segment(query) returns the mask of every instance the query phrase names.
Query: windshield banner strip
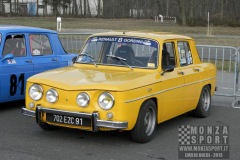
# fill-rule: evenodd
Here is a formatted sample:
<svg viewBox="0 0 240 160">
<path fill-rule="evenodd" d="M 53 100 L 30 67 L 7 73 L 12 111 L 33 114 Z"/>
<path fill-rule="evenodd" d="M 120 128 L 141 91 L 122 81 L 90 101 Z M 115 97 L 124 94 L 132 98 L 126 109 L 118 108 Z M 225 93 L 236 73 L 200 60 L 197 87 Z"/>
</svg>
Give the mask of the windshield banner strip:
<svg viewBox="0 0 240 160">
<path fill-rule="evenodd" d="M 142 39 L 138 38 L 126 37 L 92 37 L 90 41 L 93 42 L 111 42 L 126 43 L 136 44 L 149 46 L 156 47 L 157 47 L 157 42 L 156 42 L 152 40 Z"/>
</svg>

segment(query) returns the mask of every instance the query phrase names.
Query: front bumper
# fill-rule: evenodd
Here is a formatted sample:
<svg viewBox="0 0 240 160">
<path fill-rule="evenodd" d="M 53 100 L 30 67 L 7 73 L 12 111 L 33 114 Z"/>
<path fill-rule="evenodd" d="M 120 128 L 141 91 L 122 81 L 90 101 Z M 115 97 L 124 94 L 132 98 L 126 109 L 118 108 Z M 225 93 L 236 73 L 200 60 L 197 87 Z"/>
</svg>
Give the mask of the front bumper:
<svg viewBox="0 0 240 160">
<path fill-rule="evenodd" d="M 33 111 L 28 109 L 24 107 L 22 109 L 22 114 L 26 116 L 35 117 L 38 124 L 39 123 L 41 122 L 41 113 L 47 113 L 58 114 L 62 114 L 68 116 L 80 117 L 87 118 L 91 118 L 92 120 L 92 130 L 97 132 L 99 127 L 103 127 L 113 129 L 124 129 L 128 127 L 128 122 L 109 121 L 105 120 L 98 120 L 99 116 L 97 112 L 93 112 L 92 114 L 76 112 L 69 112 L 61 110 L 50 109 L 39 107 L 37 107 L 36 111 Z"/>
</svg>

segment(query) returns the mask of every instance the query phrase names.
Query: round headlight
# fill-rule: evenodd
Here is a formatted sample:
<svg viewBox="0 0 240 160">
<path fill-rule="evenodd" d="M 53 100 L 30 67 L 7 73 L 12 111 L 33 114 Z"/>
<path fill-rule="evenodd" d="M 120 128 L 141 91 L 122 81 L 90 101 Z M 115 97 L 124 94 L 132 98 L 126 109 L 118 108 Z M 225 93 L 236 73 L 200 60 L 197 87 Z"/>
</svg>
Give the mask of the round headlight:
<svg viewBox="0 0 240 160">
<path fill-rule="evenodd" d="M 41 99 L 43 94 L 43 90 L 41 86 L 37 84 L 33 84 L 29 89 L 29 95 L 32 99 L 36 101 Z"/>
<path fill-rule="evenodd" d="M 51 103 L 55 103 L 58 99 L 58 94 L 56 90 L 54 89 L 49 89 L 46 94 L 46 100 Z"/>
<path fill-rule="evenodd" d="M 98 99 L 98 103 L 101 108 L 105 110 L 108 110 L 112 108 L 114 104 L 114 98 L 111 94 L 107 92 L 103 92 L 99 97 Z"/>
<path fill-rule="evenodd" d="M 87 93 L 81 92 L 83 93 L 81 93 L 78 95 L 76 100 L 78 105 L 82 107 L 86 107 L 89 103 L 90 99 Z"/>
</svg>

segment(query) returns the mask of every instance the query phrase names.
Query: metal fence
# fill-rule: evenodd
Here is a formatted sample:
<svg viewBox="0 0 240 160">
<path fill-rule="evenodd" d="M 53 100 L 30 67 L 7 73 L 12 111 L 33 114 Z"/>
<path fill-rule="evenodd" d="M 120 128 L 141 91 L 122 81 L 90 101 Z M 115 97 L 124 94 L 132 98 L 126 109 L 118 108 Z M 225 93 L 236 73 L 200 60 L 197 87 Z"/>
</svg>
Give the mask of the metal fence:
<svg viewBox="0 0 240 160">
<path fill-rule="evenodd" d="M 215 95 L 230 96 L 235 96 L 236 94 L 236 90 L 237 86 L 236 84 L 237 70 L 237 66 L 238 62 L 237 57 L 238 55 L 237 48 L 225 46 L 219 46 L 201 45 L 197 45 L 198 52 L 202 62 L 209 62 L 214 64 L 217 68 L 217 85 L 218 89 L 215 93 Z"/>
<path fill-rule="evenodd" d="M 237 57 L 236 72 L 236 83 L 235 81 L 236 85 L 236 88 L 235 91 L 236 89 L 235 96 L 240 96 L 240 88 L 239 84 L 240 86 L 239 82 L 239 78 L 240 64 L 240 48 L 237 48 Z"/>
<path fill-rule="evenodd" d="M 92 33 L 60 33 L 58 34 L 64 48 L 67 52 L 72 53 L 79 53 L 80 50 L 88 36 L 92 35 L 90 34 Z"/>
<path fill-rule="evenodd" d="M 201 61 L 204 62 L 209 62 L 215 64 L 217 68 L 217 85 L 218 89 L 215 93 L 215 95 L 226 96 L 236 96 L 234 97 L 240 96 L 239 76 L 240 48 L 231 47 L 227 46 L 222 46 L 202 45 L 197 45 L 197 47 Z M 87 37 L 91 35 L 91 33 L 59 33 L 59 36 L 64 48 L 68 52 L 79 53 L 79 51 L 83 45 Z"/>
</svg>

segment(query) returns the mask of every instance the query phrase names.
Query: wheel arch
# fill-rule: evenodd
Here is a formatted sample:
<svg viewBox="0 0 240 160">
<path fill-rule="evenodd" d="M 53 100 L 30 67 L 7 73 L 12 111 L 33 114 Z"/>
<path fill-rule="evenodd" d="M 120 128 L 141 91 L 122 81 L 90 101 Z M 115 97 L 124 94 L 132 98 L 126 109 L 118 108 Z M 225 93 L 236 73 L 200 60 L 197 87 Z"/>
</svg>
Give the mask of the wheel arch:
<svg viewBox="0 0 240 160">
<path fill-rule="evenodd" d="M 206 83 L 208 84 L 203 85 L 202 89 L 203 88 L 206 86 L 208 86 L 209 87 L 211 96 L 213 95 L 215 91 L 215 87 L 212 86 L 214 85 L 210 83 Z"/>
<path fill-rule="evenodd" d="M 209 84 L 207 84 L 209 87 L 211 91 L 212 87 L 211 83 L 210 82 Z"/>
<path fill-rule="evenodd" d="M 157 97 L 153 97 L 149 98 L 143 101 L 140 108 L 139 107 L 138 116 L 140 111 L 141 109 L 141 108 L 145 102 L 150 101 L 148 100 L 153 100 L 156 106 L 156 120 L 158 123 L 158 109 L 159 111 L 158 105 L 158 101 Z"/>
<path fill-rule="evenodd" d="M 151 140 L 154 134 L 154 131 L 158 122 L 157 123 L 158 115 L 157 99 L 156 97 L 152 97 L 142 101 L 142 103 L 138 113 L 137 120 L 132 130 L 131 131 L 131 136 L 133 141 L 140 143 L 145 143 Z M 155 111 L 155 115 L 154 113 Z"/>
</svg>

